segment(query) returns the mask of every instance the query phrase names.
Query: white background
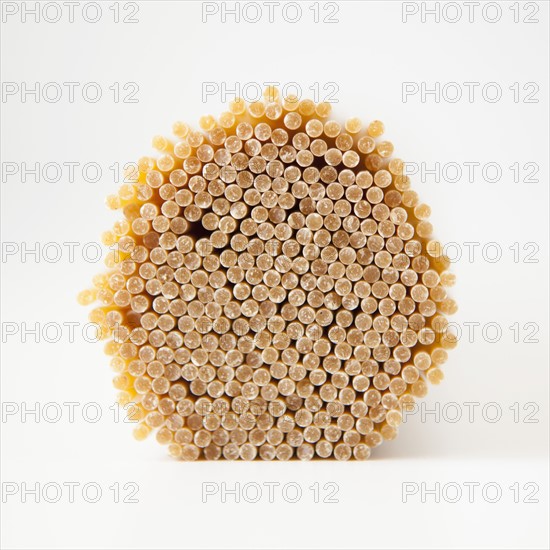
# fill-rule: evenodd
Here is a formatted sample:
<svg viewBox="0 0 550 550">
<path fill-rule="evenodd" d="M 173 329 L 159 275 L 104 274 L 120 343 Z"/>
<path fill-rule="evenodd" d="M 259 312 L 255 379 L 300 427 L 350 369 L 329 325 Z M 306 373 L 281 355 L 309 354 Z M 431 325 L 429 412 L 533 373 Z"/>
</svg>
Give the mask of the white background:
<svg viewBox="0 0 550 550">
<path fill-rule="evenodd" d="M 65 173 L 57 183 L 22 181 L 20 174 L 2 177 L 2 242 L 16 244 L 19 252 L 2 258 L 2 348 L 1 395 L 4 408 L 77 402 L 74 423 L 65 411 L 56 423 L 17 414 L 2 416 L 2 482 L 15 484 L 79 483 L 73 504 L 65 492 L 56 504 L 2 494 L 2 548 L 548 548 L 548 3 L 536 2 L 538 23 L 524 23 L 532 9 L 521 5 L 517 24 L 509 1 L 500 3 L 501 20 L 490 24 L 478 7 L 469 23 L 466 8 L 456 24 L 413 15 L 402 22 L 402 2 L 338 2 L 337 23 L 315 23 L 312 2 L 302 2 L 302 16 L 297 23 L 286 22 L 276 7 L 274 23 L 267 22 L 267 7 L 258 23 L 222 21 L 220 12 L 203 23 L 200 2 L 139 2 L 138 23 L 113 23 L 112 2 L 101 2 L 102 17 L 96 24 L 83 21 L 80 6 L 70 24 L 66 10 L 58 23 L 23 21 L 20 12 L 2 23 L 2 81 L 18 83 L 80 82 L 73 104 L 66 94 L 56 103 L 2 94 L 2 163 L 97 162 L 104 171 L 99 183 L 84 182 L 79 172 L 73 184 Z M 312 97 L 315 86 L 337 85 L 333 116 L 383 120 L 399 157 L 433 167 L 435 163 L 494 162 L 503 168 L 500 182 L 486 182 L 478 168 L 473 181 L 448 182 L 413 176 L 413 185 L 432 208 L 436 234 L 443 243 L 459 243 L 462 256 L 452 267 L 459 281 L 452 293 L 460 305 L 456 323 L 480 323 L 471 340 L 465 332 L 446 366 L 444 384 L 430 388 L 425 407 L 449 412 L 438 419 L 417 413 L 402 427 L 397 441 L 384 443 L 369 462 L 181 463 L 171 460 L 153 438 L 143 444 L 132 440 L 132 425 L 114 421 L 112 375 L 100 344 L 86 343 L 81 334 L 88 313 L 76 303 L 76 296 L 103 267 L 83 259 L 83 244 L 96 241 L 117 217 L 103 206 L 104 197 L 118 188 L 109 166 L 151 154 L 150 139 L 154 134 L 168 134 L 175 119 L 195 123 L 201 115 L 223 111 L 221 95 L 203 98 L 204 81 L 232 89 L 247 83 L 298 82 L 304 96 Z M 417 95 L 402 100 L 402 83 L 479 82 L 472 103 L 466 97 L 455 103 Z M 256 483 L 265 490 L 257 504 L 216 494 L 203 503 L 202 482 L 236 484 Z M 20 248 L 77 242 L 74 262 L 65 251 L 58 262 L 21 254 Z M 403 482 L 431 488 L 458 483 L 464 494 L 453 504 L 454 492 L 422 500 L 420 491 L 403 502 Z M 72 342 L 66 325 L 57 343 L 30 334 L 23 344 L 23 322 L 29 327 L 78 322 Z M 137 82 L 137 103 L 115 103 L 109 85 Z M 138 503 L 115 503 L 111 485 L 136 482 Z M 316 503 L 310 485 L 337 483 L 336 503 Z M 511 164 L 537 163 L 536 182 L 514 182 Z M 86 82 L 99 82 L 104 95 L 96 104 L 83 100 L 80 91 Z M 84 501 L 80 488 L 89 481 L 102 487 L 102 498 L 95 504 Z M 304 493 L 296 504 L 282 498 L 281 485 L 297 482 Z M 499 84 L 503 98 L 491 104 L 480 92 L 487 81 Z M 94 424 L 82 418 L 85 403 L 100 403 L 103 417 Z M 503 490 L 499 502 L 491 503 L 481 494 L 481 486 L 493 482 Z M 484 245 L 493 242 L 503 251 L 500 261 L 492 262 L 481 254 Z M 497 343 L 482 335 L 481 326 L 496 322 L 503 332 Z M 538 84 L 537 103 L 525 103 L 523 84 Z M 524 244 L 537 243 L 536 263 L 525 263 Z M 271 504 L 265 482 L 280 482 Z M 525 323 L 537 324 L 536 343 L 525 342 L 531 331 Z M 452 423 L 450 404 L 458 403 L 462 418 Z M 464 242 L 480 242 L 469 262 Z M 480 484 L 469 503 L 466 481 Z M 479 403 L 470 423 L 465 403 Z M 534 503 L 524 503 L 532 489 L 538 487 Z M 519 102 L 508 87 L 520 83 Z M 520 323 L 519 342 L 514 341 L 513 323 Z M 509 246 L 520 243 L 519 263 Z M 320 2 L 321 19 L 333 11 Z M 121 19 L 132 10 L 122 1 Z M 519 504 L 509 487 L 518 484 Z M 500 408 L 502 418 L 489 421 Z"/>
</svg>

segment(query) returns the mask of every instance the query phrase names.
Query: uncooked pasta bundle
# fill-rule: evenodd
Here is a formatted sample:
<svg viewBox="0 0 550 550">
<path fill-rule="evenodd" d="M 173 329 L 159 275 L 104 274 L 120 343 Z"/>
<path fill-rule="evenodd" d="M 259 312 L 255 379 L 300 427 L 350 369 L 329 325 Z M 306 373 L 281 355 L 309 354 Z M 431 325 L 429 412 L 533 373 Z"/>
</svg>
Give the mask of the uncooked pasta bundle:
<svg viewBox="0 0 550 550">
<path fill-rule="evenodd" d="M 174 139 L 157 136 L 153 141 L 159 157 L 139 159 L 137 177 L 108 199 L 108 205 L 124 215 L 102 239 L 112 249 L 107 259 L 108 272 L 95 277 L 93 288 L 79 294 L 81 304 L 98 304 L 89 316 L 105 337 L 121 404 L 132 404 L 136 438 L 143 439 L 152 431 L 173 457 L 187 460 L 208 459 L 367 459 L 375 446 L 395 438 L 405 409 L 427 393 L 427 382 L 438 384 L 444 376 L 441 367 L 456 342 L 445 317 L 457 308 L 445 289 L 455 283 L 440 244 L 432 238 L 429 206 L 420 202 L 390 142 L 383 139 L 384 125 L 378 120 L 365 126 L 354 117 L 343 125 L 329 118 L 330 104 L 279 97 L 277 89 L 269 88 L 259 102 L 234 101 L 220 117 L 203 116 L 198 131 L 179 121 L 173 126 Z"/>
</svg>

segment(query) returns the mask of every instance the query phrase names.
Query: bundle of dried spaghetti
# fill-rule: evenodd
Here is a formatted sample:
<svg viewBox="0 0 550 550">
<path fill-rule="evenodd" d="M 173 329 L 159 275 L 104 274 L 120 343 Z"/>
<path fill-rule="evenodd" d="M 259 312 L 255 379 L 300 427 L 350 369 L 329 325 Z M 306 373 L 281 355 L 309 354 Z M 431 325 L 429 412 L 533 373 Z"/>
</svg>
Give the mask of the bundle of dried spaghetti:
<svg viewBox="0 0 550 550">
<path fill-rule="evenodd" d="M 267 89 L 264 101 L 248 104 L 238 99 L 218 118 L 202 117 L 198 131 L 179 121 L 173 128 L 175 139 L 155 136 L 153 143 L 160 156 L 139 159 L 139 176 L 108 199 L 109 207 L 122 210 L 124 218 L 104 235 L 104 243 L 114 248 L 106 263 L 111 271 L 94 279 L 94 288 L 80 293 L 81 304 L 100 303 L 89 315 L 108 338 L 105 351 L 111 356 L 120 403 L 134 403 L 135 436 L 142 440 L 153 430 L 172 456 L 186 460 L 207 459 L 364 459 L 385 439 L 395 439 L 404 410 L 427 393 L 427 382 L 439 383 L 443 377 L 441 366 L 457 340 L 449 331 L 445 315 L 455 313 L 456 305 L 445 289 L 455 283 L 440 244 L 432 239 L 429 207 L 419 201 L 390 142 L 383 139 L 384 125 L 377 120 L 364 127 L 357 118 L 343 124 L 328 119 L 331 105 L 290 97 L 280 100 L 275 89 Z"/>
</svg>

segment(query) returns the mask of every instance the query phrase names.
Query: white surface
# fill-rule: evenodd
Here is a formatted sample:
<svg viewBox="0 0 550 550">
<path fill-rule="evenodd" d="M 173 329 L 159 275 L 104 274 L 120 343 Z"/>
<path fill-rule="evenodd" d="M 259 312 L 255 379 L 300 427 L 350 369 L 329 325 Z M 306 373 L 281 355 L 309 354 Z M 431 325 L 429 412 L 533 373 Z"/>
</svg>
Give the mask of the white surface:
<svg viewBox="0 0 550 550">
<path fill-rule="evenodd" d="M 400 2 L 339 2 L 338 24 L 313 24 L 311 10 L 295 23 L 202 23 L 200 2 L 140 2 L 137 24 L 114 24 L 106 1 L 99 23 L 66 23 L 22 23 L 16 15 L 2 25 L 2 80 L 12 82 L 99 82 L 106 96 L 100 102 L 22 102 L 11 97 L 2 104 L 2 162 L 97 162 L 104 168 L 101 182 L 23 183 L 15 176 L 2 183 L 2 242 L 78 243 L 74 263 L 65 252 L 59 263 L 9 257 L 2 265 L 2 323 L 80 322 L 74 342 L 65 329 L 58 343 L 22 341 L 20 335 L 8 336 L 2 346 L 1 396 L 3 403 L 78 403 L 74 423 L 65 411 L 58 423 L 12 415 L 2 419 L 2 479 L 3 483 L 96 482 L 104 492 L 99 503 L 70 502 L 64 493 L 59 503 L 22 503 L 20 493 L 2 503 L 2 548 L 548 548 L 548 74 L 548 3 L 539 2 L 538 24 L 515 24 L 509 3 L 502 3 L 502 20 L 491 25 L 478 16 L 473 23 L 421 23 L 418 16 L 402 24 Z M 154 441 L 139 444 L 131 438 L 131 426 L 113 420 L 111 374 L 100 344 L 85 343 L 80 334 L 87 312 L 76 304 L 75 296 L 103 266 L 82 260 L 82 244 L 97 240 L 117 217 L 103 207 L 103 197 L 117 189 L 108 166 L 150 153 L 150 137 L 169 132 L 173 120 L 195 123 L 201 114 L 222 112 L 220 97 L 202 103 L 201 83 L 226 81 L 229 88 L 249 82 L 299 82 L 307 96 L 313 83 L 337 83 L 336 118 L 383 119 L 398 156 L 423 163 L 499 162 L 505 172 L 500 182 L 423 183 L 413 176 L 413 185 L 432 208 L 435 232 L 443 243 L 497 242 L 504 252 L 501 260 L 492 264 L 476 253 L 473 263 L 461 259 L 453 268 L 459 280 L 453 294 L 461 307 L 456 322 L 498 323 L 504 332 L 499 342 L 488 343 L 477 330 L 472 343 L 465 336 L 450 356 L 443 385 L 430 389 L 426 407 L 459 402 L 464 417 L 456 423 L 415 415 L 402 427 L 397 441 L 383 444 L 368 463 L 174 463 Z M 473 103 L 401 101 L 403 81 L 500 83 L 504 98 L 492 105 L 478 95 Z M 219 495 L 202 503 L 202 482 L 232 483 L 298 482 L 304 493 L 295 505 L 277 495 L 274 502 L 222 502 Z M 471 504 L 465 494 L 458 503 L 421 501 L 419 494 L 402 503 L 402 483 L 496 483 L 504 490 L 500 501 L 490 504 L 477 492 Z M 138 104 L 113 103 L 109 88 L 115 81 L 139 83 Z M 514 103 L 509 86 L 516 82 L 538 82 L 538 104 Z M 139 504 L 114 503 L 110 485 L 137 482 Z M 537 162 L 539 183 L 514 183 L 509 165 Z M 337 504 L 313 503 L 312 483 L 338 483 Z M 511 325 L 537 322 L 539 343 L 515 343 Z M 513 262 L 512 243 L 536 242 L 538 263 Z M 538 503 L 515 503 L 510 485 L 536 483 Z M 537 423 L 515 421 L 511 406 L 535 402 Z M 96 424 L 82 420 L 82 405 L 97 401 L 104 415 Z M 494 402 L 503 416 L 493 423 L 481 414 L 482 405 Z M 480 402 L 471 423 L 467 417 L 466 402 Z M 522 502 L 530 491 L 521 489 Z"/>
</svg>

